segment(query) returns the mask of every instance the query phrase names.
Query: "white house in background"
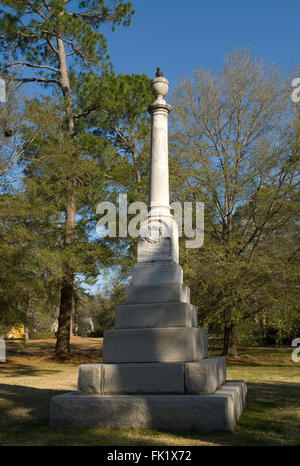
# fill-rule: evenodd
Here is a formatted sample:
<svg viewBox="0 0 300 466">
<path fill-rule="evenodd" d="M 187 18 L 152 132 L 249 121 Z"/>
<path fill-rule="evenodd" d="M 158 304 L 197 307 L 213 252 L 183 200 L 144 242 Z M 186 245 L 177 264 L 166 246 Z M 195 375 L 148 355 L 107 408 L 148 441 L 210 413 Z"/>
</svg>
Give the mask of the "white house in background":
<svg viewBox="0 0 300 466">
<path fill-rule="evenodd" d="M 4 362 L 5 364 L 6 360 L 6 344 L 4 340 L 5 339 L 0 338 L 0 363 Z"/>
<path fill-rule="evenodd" d="M 1 78 L 0 79 L 0 102 L 5 103 L 6 101 L 6 85 L 5 81 Z"/>
<path fill-rule="evenodd" d="M 55 333 L 57 332 L 58 328 L 58 320 L 55 320 L 50 327 L 50 331 L 54 332 Z"/>
</svg>

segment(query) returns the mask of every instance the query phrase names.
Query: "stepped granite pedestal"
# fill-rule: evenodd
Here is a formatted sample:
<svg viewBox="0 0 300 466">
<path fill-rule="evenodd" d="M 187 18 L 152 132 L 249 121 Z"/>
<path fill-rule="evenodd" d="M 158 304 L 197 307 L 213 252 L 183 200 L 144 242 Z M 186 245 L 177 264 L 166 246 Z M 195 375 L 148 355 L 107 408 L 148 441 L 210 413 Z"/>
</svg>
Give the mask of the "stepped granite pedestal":
<svg viewBox="0 0 300 466">
<path fill-rule="evenodd" d="M 51 426 L 56 427 L 105 426 L 110 427 L 148 427 L 181 430 L 197 429 L 202 431 L 223 430 L 232 430 L 241 414 L 245 404 L 246 386 L 243 381 L 226 381 L 225 357 L 208 357 L 207 329 L 198 328 L 197 308 L 190 303 L 190 290 L 183 282 L 182 270 L 178 263 L 178 236 L 177 225 L 170 213 L 169 203 L 167 120 L 170 107 L 163 98 L 168 90 L 168 81 L 158 73 L 152 84 L 152 90 L 157 100 L 148 108 L 152 118 L 149 214 L 141 228 L 138 243 L 138 261 L 133 270 L 133 282 L 125 291 L 125 304 L 116 307 L 115 328 L 104 332 L 103 363 L 84 364 L 79 367 L 78 391 L 54 397 L 51 401 Z"/>
</svg>

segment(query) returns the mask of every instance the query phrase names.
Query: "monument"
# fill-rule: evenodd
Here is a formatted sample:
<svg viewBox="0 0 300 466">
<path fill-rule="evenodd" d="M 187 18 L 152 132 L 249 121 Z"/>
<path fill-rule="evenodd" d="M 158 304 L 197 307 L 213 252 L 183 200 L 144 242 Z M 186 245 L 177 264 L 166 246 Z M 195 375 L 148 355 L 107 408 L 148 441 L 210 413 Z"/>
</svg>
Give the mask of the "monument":
<svg viewBox="0 0 300 466">
<path fill-rule="evenodd" d="M 117 306 L 115 316 L 115 328 L 104 332 L 103 362 L 92 364 L 84 364 L 79 367 L 78 391 L 53 397 L 51 401 L 51 427 L 105 426 L 122 428 L 135 427 L 147 427 L 183 430 L 196 429 L 203 431 L 232 430 L 241 414 L 245 404 L 246 386 L 243 381 L 226 381 L 225 357 L 208 357 L 207 329 L 197 327 L 197 308 L 190 303 L 190 290 L 183 282 L 183 274 L 179 262 L 177 225 L 170 212 L 169 200 L 168 149 L 168 116 L 172 107 L 164 100 L 170 85 L 158 68 L 156 75 L 151 84 L 151 90 L 156 99 L 148 108 L 151 118 L 151 149 L 148 216 L 142 224 L 138 241 L 137 262 L 133 269 L 133 283 L 126 288 L 124 305 Z"/>
</svg>

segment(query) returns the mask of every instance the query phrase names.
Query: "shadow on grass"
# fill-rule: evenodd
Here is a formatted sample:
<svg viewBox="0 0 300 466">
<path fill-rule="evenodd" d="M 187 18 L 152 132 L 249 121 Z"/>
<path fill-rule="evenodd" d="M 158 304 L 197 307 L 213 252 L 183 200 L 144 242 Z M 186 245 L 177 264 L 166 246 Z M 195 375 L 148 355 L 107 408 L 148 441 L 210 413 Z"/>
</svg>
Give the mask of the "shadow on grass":
<svg viewBox="0 0 300 466">
<path fill-rule="evenodd" d="M 62 372 L 61 370 L 53 369 L 45 369 L 35 368 L 31 366 L 27 366 L 21 365 L 23 366 L 13 366 L 13 370 L 12 372 L 12 367 L 3 368 L 1 372 L 1 374 L 5 375 L 6 378 L 14 378 L 28 376 L 38 377 L 42 375 L 49 375 Z"/>
<path fill-rule="evenodd" d="M 49 409 L 51 397 L 63 393 L 62 391 L 47 389 L 40 389 L 23 386 L 0 384 L 0 395 L 1 399 L 0 408 L 0 444 L 5 445 L 112 445 L 116 446 L 127 445 L 195 445 L 199 444 L 236 445 L 280 445 L 299 444 L 300 434 L 300 423 L 297 417 L 297 411 L 300 407 L 300 388 L 298 384 L 288 383 L 249 383 L 248 388 L 247 405 L 234 432 L 215 432 L 209 433 L 195 432 L 182 432 L 151 429 L 114 429 L 98 428 L 62 429 L 54 430 L 49 427 Z"/>
<path fill-rule="evenodd" d="M 41 389 L 25 386 L 5 384 L 0 384 L 0 426 L 6 428 L 13 427 L 24 422 L 34 424 L 48 423 L 49 419 L 49 409 L 51 397 L 64 393 L 63 391 L 48 389 Z"/>
<path fill-rule="evenodd" d="M 149 440 L 138 430 L 132 429 L 106 429 L 105 427 L 69 429 L 52 429 L 49 425 L 50 401 L 53 396 L 59 395 L 66 392 L 50 389 L 39 389 L 31 387 L 6 384 L 0 384 L 0 445 L 102 445 L 152 445 L 161 444 L 151 437 Z"/>
</svg>

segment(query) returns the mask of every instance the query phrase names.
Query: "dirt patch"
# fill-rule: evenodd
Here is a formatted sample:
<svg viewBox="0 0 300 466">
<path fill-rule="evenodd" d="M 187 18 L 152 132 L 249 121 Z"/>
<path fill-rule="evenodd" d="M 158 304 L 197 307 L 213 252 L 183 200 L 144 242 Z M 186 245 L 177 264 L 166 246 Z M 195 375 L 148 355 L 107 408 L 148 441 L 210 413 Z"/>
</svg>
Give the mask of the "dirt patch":
<svg viewBox="0 0 300 466">
<path fill-rule="evenodd" d="M 38 340 L 30 340 L 26 343 L 17 341 L 7 341 L 6 347 L 7 351 L 6 358 L 7 359 L 6 366 L 13 365 L 38 365 L 41 363 L 62 361 L 72 364 L 79 364 L 93 362 L 98 362 L 102 360 L 102 354 L 103 338 L 84 338 L 73 336 L 71 339 L 71 350 L 70 355 L 62 359 L 58 359 L 55 354 L 56 339 Z"/>
</svg>

